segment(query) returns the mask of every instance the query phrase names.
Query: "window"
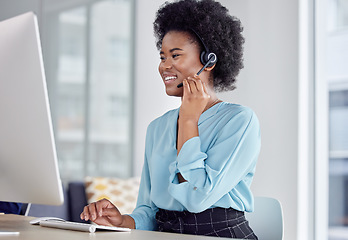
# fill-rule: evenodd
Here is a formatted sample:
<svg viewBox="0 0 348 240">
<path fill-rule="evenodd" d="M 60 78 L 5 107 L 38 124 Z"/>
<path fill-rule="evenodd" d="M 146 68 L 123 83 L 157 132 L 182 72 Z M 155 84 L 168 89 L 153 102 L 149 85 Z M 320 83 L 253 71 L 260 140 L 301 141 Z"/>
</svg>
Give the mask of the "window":
<svg viewBox="0 0 348 240">
<path fill-rule="evenodd" d="M 328 123 L 329 127 L 328 132 L 329 155 L 328 174 L 329 183 L 328 196 L 328 207 L 329 211 L 328 216 L 329 240 L 348 239 L 348 70 L 347 66 L 348 58 L 348 0 L 327 0 L 327 8 L 326 12 L 327 18 L 326 43 L 326 73 L 328 100 Z"/>
<path fill-rule="evenodd" d="M 119 0 L 61 1 L 43 0 L 42 35 L 43 52 L 54 126 L 60 171 L 63 181 L 80 180 L 88 175 L 99 176 L 127 177 L 131 175 L 132 163 L 132 129 L 132 86 L 133 18 L 134 0 Z"/>
</svg>

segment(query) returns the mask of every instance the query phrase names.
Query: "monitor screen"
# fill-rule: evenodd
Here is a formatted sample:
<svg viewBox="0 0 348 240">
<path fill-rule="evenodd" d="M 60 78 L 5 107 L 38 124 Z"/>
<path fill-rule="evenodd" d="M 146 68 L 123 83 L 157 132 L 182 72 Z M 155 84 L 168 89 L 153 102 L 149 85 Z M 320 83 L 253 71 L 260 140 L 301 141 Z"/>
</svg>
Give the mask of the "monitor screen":
<svg viewBox="0 0 348 240">
<path fill-rule="evenodd" d="M 0 22 L 0 201 L 5 201 L 54 205 L 59 205 L 63 203 L 63 191 L 58 169 L 57 158 L 45 77 L 41 48 L 37 19 L 34 13 L 31 12 Z"/>
</svg>

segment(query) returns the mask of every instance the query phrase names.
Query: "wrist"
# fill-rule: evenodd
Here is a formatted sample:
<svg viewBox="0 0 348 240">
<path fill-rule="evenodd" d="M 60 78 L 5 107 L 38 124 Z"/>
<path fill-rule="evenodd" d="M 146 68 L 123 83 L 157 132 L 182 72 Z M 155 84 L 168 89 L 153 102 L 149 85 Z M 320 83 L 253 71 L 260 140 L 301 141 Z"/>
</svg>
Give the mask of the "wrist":
<svg viewBox="0 0 348 240">
<path fill-rule="evenodd" d="M 198 125 L 199 117 L 201 116 L 195 117 L 197 116 L 179 116 L 178 122 L 179 120 L 179 125 L 187 125 L 196 126 Z"/>
<path fill-rule="evenodd" d="M 135 229 L 135 222 L 133 218 L 131 216 L 127 215 L 122 215 L 122 222 L 119 227 L 129 228 L 131 229 Z"/>
</svg>

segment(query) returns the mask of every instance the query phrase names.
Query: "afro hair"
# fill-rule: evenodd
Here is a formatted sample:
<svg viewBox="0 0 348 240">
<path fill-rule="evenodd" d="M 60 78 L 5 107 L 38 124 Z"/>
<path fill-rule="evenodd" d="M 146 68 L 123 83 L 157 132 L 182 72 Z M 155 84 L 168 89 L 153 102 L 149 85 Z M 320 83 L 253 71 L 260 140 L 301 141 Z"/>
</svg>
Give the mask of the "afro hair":
<svg viewBox="0 0 348 240">
<path fill-rule="evenodd" d="M 242 34 L 243 29 L 239 19 L 230 15 L 227 9 L 218 2 L 211 0 L 182 0 L 173 2 L 167 2 L 162 5 L 158 11 L 154 23 L 154 34 L 156 38 L 156 47 L 161 50 L 162 41 L 166 33 L 173 30 L 178 31 L 188 32 L 199 42 L 203 41 L 206 46 L 209 50 L 217 55 L 218 60 L 213 71 L 213 84 L 216 91 L 226 91 L 235 89 L 236 78 L 243 66 L 243 50 L 244 38 Z M 202 51 L 203 46 L 200 43 Z M 199 35 L 200 40 L 196 37 Z"/>
</svg>

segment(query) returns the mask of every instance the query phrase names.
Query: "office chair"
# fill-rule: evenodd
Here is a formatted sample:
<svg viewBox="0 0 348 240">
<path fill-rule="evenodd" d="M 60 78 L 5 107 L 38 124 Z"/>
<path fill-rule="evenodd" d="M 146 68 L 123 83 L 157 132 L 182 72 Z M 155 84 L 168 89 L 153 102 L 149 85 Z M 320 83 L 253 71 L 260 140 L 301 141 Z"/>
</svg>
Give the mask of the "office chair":
<svg viewBox="0 0 348 240">
<path fill-rule="evenodd" d="M 249 223 L 250 227 L 253 229 L 254 233 L 258 236 L 259 240 L 283 240 L 283 216 L 282 209 L 281 205 L 279 201 L 273 198 L 265 197 L 255 197 L 254 208 L 254 212 L 248 213 L 246 211 L 245 216 Z"/>
</svg>

